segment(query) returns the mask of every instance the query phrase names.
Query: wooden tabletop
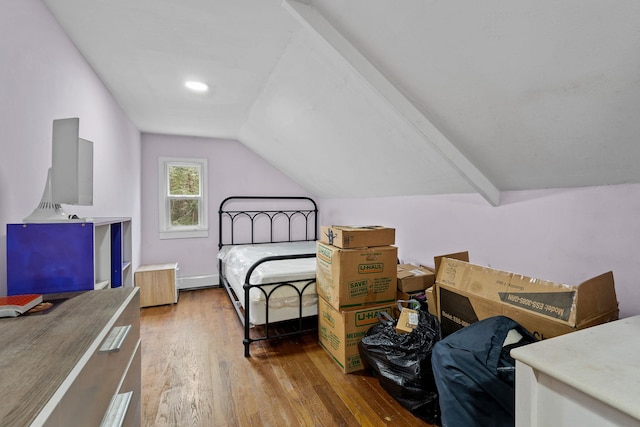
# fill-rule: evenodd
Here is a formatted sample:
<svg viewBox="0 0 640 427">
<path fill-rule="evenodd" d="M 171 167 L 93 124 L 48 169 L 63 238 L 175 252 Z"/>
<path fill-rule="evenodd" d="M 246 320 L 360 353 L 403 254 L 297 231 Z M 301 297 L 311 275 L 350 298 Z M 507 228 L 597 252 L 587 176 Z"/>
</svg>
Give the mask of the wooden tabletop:
<svg viewBox="0 0 640 427">
<path fill-rule="evenodd" d="M 100 343 L 108 332 L 107 326 L 117 312 L 139 289 L 130 288 L 108 289 L 85 292 L 62 302 L 46 314 L 31 315 L 14 318 L 0 318 L 0 392 L 2 396 L 0 400 L 0 419 L 3 425 L 25 426 L 30 424 L 79 362 L 85 353 Z"/>
</svg>

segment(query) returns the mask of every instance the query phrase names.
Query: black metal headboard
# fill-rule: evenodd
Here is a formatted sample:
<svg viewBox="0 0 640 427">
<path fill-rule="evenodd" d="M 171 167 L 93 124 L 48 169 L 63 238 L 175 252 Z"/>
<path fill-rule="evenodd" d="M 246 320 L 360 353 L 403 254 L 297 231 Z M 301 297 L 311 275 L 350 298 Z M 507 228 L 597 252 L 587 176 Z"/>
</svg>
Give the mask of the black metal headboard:
<svg viewBox="0 0 640 427">
<path fill-rule="evenodd" d="M 222 201 L 218 212 L 219 218 L 219 249 L 226 245 L 286 242 L 317 240 L 318 232 L 317 204 L 312 198 L 301 196 L 231 196 Z"/>
</svg>

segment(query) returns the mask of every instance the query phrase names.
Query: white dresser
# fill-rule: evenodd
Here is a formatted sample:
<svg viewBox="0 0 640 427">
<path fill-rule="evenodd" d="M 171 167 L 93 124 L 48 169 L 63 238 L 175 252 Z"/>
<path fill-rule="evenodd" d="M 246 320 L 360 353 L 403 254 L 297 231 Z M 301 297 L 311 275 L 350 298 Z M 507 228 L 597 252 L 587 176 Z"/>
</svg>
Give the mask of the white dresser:
<svg viewBox="0 0 640 427">
<path fill-rule="evenodd" d="M 125 288 L 88 291 L 65 301 L 46 314 L 0 319 L 0 339 L 3 344 L 0 348 L 0 424 L 14 426 L 140 426 L 141 416 L 140 410 L 141 370 L 139 288 Z"/>
<path fill-rule="evenodd" d="M 576 426 L 581 427 L 640 426 L 640 315 L 600 325 L 514 349 L 510 353 L 516 360 L 516 427 Z"/>
</svg>

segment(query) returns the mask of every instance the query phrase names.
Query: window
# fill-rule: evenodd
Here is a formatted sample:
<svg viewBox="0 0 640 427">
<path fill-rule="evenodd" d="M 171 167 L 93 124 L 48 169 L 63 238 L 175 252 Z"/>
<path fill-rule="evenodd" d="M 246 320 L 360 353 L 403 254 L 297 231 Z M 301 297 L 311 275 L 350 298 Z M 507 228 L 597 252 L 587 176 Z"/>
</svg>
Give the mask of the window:
<svg viewBox="0 0 640 427">
<path fill-rule="evenodd" d="M 208 237 L 207 204 L 206 192 L 207 174 L 207 159 L 183 158 L 159 158 L 160 214 L 160 239 Z"/>
</svg>

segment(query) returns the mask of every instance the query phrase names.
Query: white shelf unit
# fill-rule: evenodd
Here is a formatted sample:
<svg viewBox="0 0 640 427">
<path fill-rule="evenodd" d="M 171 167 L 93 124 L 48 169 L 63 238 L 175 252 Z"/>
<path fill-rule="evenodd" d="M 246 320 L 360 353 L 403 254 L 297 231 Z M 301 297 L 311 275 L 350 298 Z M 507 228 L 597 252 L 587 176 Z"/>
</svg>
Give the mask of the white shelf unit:
<svg viewBox="0 0 640 427">
<path fill-rule="evenodd" d="M 96 218 L 89 222 L 72 222 L 11 224 L 7 224 L 7 287 L 9 295 L 32 293 L 44 294 L 116 287 L 133 287 L 133 275 L 131 267 L 131 218 L 109 218 Z"/>
<path fill-rule="evenodd" d="M 131 268 L 131 220 L 128 218 L 99 218 L 94 221 L 94 249 L 95 253 L 94 260 L 95 282 L 94 289 L 100 289 L 123 286 L 126 287 L 131 287 L 133 283 Z"/>
<path fill-rule="evenodd" d="M 95 283 L 94 288 L 97 289 L 111 288 L 111 252 L 110 223 L 105 224 L 94 224 L 94 242 L 95 254 L 94 259 Z"/>
</svg>

